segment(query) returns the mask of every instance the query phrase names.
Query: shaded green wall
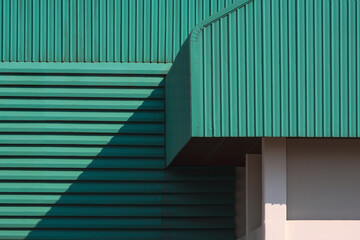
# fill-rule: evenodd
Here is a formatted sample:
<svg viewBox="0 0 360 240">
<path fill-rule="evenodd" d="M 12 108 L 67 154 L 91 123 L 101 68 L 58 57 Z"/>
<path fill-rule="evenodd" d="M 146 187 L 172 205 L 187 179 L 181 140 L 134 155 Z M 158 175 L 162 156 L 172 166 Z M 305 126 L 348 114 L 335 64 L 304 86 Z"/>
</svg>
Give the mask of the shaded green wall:
<svg viewBox="0 0 360 240">
<path fill-rule="evenodd" d="M 176 59 L 177 64 L 172 67 L 167 76 L 172 81 L 166 82 L 166 127 L 167 131 L 166 146 L 167 146 L 166 155 L 167 165 L 170 164 L 169 159 L 173 159 L 180 150 L 191 138 L 191 120 L 189 117 L 191 113 L 190 82 L 190 43 L 188 39 L 184 44 Z"/>
</svg>

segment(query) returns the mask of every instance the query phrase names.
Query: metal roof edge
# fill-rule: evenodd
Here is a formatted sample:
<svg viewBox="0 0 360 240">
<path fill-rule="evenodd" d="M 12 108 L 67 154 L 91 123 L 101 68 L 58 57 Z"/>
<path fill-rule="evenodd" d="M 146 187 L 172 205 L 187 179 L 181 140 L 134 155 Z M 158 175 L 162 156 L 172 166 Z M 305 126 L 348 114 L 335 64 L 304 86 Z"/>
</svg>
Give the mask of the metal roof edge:
<svg viewBox="0 0 360 240">
<path fill-rule="evenodd" d="M 196 41 L 198 35 L 202 30 L 203 29 L 214 22 L 224 17 L 234 11 L 245 6 L 247 4 L 254 1 L 255 0 L 240 0 L 233 3 L 221 10 L 206 18 L 194 27 L 189 36 L 190 40 L 194 40 Z"/>
</svg>

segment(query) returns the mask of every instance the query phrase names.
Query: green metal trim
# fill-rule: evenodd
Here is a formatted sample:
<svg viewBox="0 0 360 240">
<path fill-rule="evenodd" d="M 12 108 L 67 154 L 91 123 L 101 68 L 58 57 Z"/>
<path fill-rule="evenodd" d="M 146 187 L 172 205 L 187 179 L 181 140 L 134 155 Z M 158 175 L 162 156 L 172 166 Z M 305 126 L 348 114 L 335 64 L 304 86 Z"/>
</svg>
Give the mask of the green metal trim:
<svg viewBox="0 0 360 240">
<path fill-rule="evenodd" d="M 209 17 L 205 19 L 195 26 L 195 27 L 190 34 L 189 38 L 192 40 L 194 39 L 198 39 L 195 37 L 206 27 L 214 22 L 215 22 L 233 12 L 240 8 L 244 7 L 247 4 L 254 1 L 255 0 L 240 0 L 238 1 L 237 1 L 225 8 L 217 12 Z"/>
<path fill-rule="evenodd" d="M 168 72 L 172 64 L 168 63 L 164 64 L 152 63 L 39 63 L 17 62 L 8 62 L 6 63 L 0 63 L 0 73 L 44 73 L 64 73 L 87 74 L 145 74 L 166 75 Z"/>
</svg>

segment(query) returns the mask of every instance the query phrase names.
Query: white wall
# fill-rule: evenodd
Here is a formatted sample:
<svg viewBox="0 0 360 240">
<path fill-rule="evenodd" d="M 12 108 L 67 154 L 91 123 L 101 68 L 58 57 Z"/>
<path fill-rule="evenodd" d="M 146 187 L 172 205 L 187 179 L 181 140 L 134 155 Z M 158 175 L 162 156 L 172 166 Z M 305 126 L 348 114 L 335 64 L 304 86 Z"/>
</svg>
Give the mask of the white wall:
<svg viewBox="0 0 360 240">
<path fill-rule="evenodd" d="M 259 223 L 259 209 L 257 201 L 259 193 L 259 163 L 256 155 L 247 155 L 246 184 L 247 240 L 360 240 L 360 139 L 306 139 L 264 138 L 263 143 L 261 169 L 262 167 L 262 219 Z"/>
<path fill-rule="evenodd" d="M 291 220 L 287 222 L 287 240 L 360 240 L 360 221 L 342 220 Z"/>
<path fill-rule="evenodd" d="M 360 140 L 354 139 L 287 139 L 287 218 L 290 220 L 360 220 Z"/>
<path fill-rule="evenodd" d="M 286 240 L 286 188 L 286 138 L 263 138 L 262 145 L 262 163 L 263 203 L 264 239 L 267 240 Z"/>
<path fill-rule="evenodd" d="M 287 139 L 287 236 L 286 240 L 360 240 L 360 140 L 356 139 Z"/>
</svg>

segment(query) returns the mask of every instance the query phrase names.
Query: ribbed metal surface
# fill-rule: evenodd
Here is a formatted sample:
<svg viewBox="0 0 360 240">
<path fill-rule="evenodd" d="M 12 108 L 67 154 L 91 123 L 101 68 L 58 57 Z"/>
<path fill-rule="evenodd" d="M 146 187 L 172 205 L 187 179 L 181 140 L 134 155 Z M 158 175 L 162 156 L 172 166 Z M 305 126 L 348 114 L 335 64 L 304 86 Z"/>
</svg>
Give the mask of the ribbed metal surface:
<svg viewBox="0 0 360 240">
<path fill-rule="evenodd" d="M 164 144 L 164 99 L 163 76 L 149 75 L 59 75 L 24 74 L 0 74 L 0 239 L 169 239 L 233 239 L 234 235 L 233 211 L 234 181 L 234 168 L 171 168 L 165 171 Z"/>
<path fill-rule="evenodd" d="M 188 0 L 1 0 L 0 5 L 0 25 L 2 29 L 0 33 L 0 61 L 23 62 L 172 62 L 181 46 L 194 26 L 204 18 L 233 2 L 235 0 L 202 0 L 198 1 Z"/>
<path fill-rule="evenodd" d="M 192 43 L 191 59 L 199 59 L 190 66 L 194 70 L 191 77 L 192 93 L 192 135 L 209 137 L 230 136 L 282 136 L 305 137 L 360 137 L 360 71 L 360 4 L 357 0 L 341 1 L 336 0 L 326 1 L 304 0 L 298 1 L 294 0 L 288 1 L 273 0 L 269 1 L 254 0 L 254 1 L 203 28 Z"/>
<path fill-rule="evenodd" d="M 189 117 L 191 114 L 191 109 L 190 105 L 191 101 L 190 96 L 191 91 L 190 80 L 190 71 L 189 64 L 190 60 L 189 58 L 190 44 L 188 40 L 183 45 L 182 49 L 177 56 L 176 62 L 168 73 L 167 78 L 172 80 L 165 83 L 166 89 L 166 135 L 170 137 L 166 137 L 166 155 L 167 167 L 170 163 L 169 159 L 172 160 L 176 155 L 191 138 L 191 120 Z"/>
</svg>

